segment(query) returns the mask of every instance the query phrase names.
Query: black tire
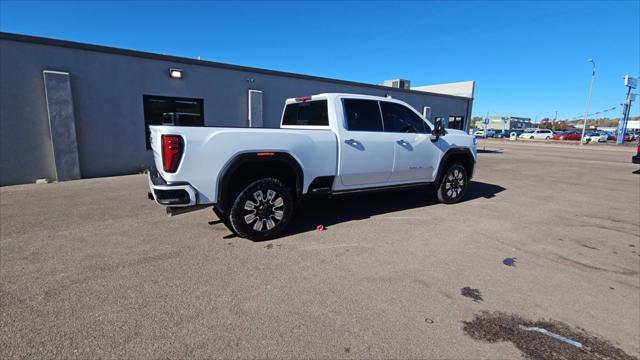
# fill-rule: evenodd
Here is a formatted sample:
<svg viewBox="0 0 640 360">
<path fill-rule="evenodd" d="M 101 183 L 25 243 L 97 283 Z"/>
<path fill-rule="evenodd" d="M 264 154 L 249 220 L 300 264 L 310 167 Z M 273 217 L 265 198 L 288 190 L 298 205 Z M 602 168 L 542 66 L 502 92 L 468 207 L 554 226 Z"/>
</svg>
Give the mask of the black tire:
<svg viewBox="0 0 640 360">
<path fill-rule="evenodd" d="M 437 196 L 440 202 L 447 204 L 451 204 L 459 202 L 464 197 L 468 183 L 468 176 L 464 166 L 458 163 L 454 163 L 449 165 L 443 174 L 443 175 L 437 190 Z"/>
<path fill-rule="evenodd" d="M 545 140 L 549 141 L 550 139 L 550 138 L 548 135 L 545 139 Z"/>
<path fill-rule="evenodd" d="M 229 214 L 222 211 L 222 210 L 215 206 L 213 206 L 213 211 L 215 214 L 231 232 L 235 234 L 235 231 L 231 225 L 230 220 Z"/>
<path fill-rule="evenodd" d="M 248 185 L 236 196 L 229 212 L 229 219 L 232 227 L 238 236 L 252 240 L 260 241 L 276 237 L 286 228 L 291 220 L 294 209 L 294 203 L 291 189 L 277 178 L 265 178 L 253 182 Z"/>
<path fill-rule="evenodd" d="M 536 139 L 532 136 L 528 139 L 532 140 Z"/>
</svg>

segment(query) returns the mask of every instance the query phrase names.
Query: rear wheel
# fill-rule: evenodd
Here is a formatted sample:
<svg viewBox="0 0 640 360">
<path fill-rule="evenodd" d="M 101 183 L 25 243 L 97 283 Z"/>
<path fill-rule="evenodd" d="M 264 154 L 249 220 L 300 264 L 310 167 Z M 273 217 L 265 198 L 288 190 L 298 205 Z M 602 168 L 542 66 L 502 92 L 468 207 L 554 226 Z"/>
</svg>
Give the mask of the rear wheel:
<svg viewBox="0 0 640 360">
<path fill-rule="evenodd" d="M 544 139 L 548 141 L 549 139 L 550 141 L 550 137 L 548 136 Z"/>
<path fill-rule="evenodd" d="M 437 191 L 437 197 L 442 203 L 451 204 L 459 202 L 463 197 L 466 191 L 468 179 L 466 170 L 463 165 L 455 163 L 449 166 L 445 172 Z"/>
<path fill-rule="evenodd" d="M 535 139 L 534 136 L 532 136 L 528 139 L 533 140 Z"/>
<path fill-rule="evenodd" d="M 265 178 L 253 182 L 248 185 L 237 195 L 229 212 L 229 219 L 232 227 L 237 235 L 252 240 L 265 240 L 273 238 L 280 234 L 287 226 L 292 218 L 294 203 L 291 189 L 277 178 Z"/>
</svg>

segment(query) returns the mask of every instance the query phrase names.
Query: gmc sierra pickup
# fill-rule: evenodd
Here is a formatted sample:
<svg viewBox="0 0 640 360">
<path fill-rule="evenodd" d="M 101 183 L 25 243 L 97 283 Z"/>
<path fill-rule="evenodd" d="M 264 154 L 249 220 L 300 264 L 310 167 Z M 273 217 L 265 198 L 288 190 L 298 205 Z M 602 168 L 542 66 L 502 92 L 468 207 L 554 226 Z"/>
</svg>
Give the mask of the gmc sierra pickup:
<svg viewBox="0 0 640 360">
<path fill-rule="evenodd" d="M 158 126 L 150 126 L 150 134 L 156 169 L 149 170 L 149 184 L 153 198 L 159 204 L 167 207 L 169 213 L 210 206 L 227 227 L 239 236 L 255 240 L 270 239 L 281 233 L 291 221 L 296 205 L 304 196 L 316 194 L 333 195 L 351 192 L 430 184 L 435 187 L 439 201 L 449 204 L 460 201 L 472 176 L 477 156 L 475 138 L 460 130 L 444 129 L 440 120 L 434 124 L 405 103 L 396 99 L 363 95 L 328 93 L 286 100 L 280 129 Z"/>
</svg>

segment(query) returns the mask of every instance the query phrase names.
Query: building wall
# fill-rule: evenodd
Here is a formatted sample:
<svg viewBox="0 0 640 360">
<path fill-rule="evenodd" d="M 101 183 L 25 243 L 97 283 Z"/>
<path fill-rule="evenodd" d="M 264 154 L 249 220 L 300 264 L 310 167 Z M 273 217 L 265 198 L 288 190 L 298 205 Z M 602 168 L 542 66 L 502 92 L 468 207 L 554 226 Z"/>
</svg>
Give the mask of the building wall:
<svg viewBox="0 0 640 360">
<path fill-rule="evenodd" d="M 491 116 L 489 119 L 489 123 L 486 127 L 492 129 L 499 131 L 506 130 L 518 129 L 522 129 L 529 128 L 534 126 L 530 119 L 524 118 L 511 117 L 507 116 L 504 123 L 501 116 Z M 479 128 L 483 128 L 482 120 L 478 120 L 474 122 L 472 127 Z"/>
<path fill-rule="evenodd" d="M 153 59 L 137 56 L 29 41 L 16 40 L 5 35 L 0 40 L 0 185 L 34 182 L 38 178 L 56 178 L 44 91 L 43 70 L 56 70 L 70 73 L 75 119 L 80 172 L 83 178 L 127 174 L 142 170 L 152 164 L 151 150 L 146 150 L 142 94 L 204 99 L 204 121 L 206 126 L 247 126 L 248 109 L 247 100 L 249 88 L 264 91 L 263 119 L 265 127 L 278 127 L 285 98 L 328 92 L 360 93 L 383 96 L 387 94 L 407 102 L 421 112 L 424 105 L 432 107 L 432 117 L 469 116 L 472 100 L 462 98 L 360 84 L 271 72 L 259 69 L 219 67 L 206 62 Z M 184 78 L 179 81 L 168 77 L 168 68 L 184 69 Z"/>
</svg>

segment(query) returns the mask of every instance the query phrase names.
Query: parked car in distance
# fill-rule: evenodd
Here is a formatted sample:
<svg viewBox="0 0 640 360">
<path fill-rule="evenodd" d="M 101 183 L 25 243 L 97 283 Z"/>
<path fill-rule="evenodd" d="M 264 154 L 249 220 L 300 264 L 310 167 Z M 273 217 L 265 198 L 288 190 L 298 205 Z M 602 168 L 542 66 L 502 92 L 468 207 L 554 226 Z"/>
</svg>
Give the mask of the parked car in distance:
<svg viewBox="0 0 640 360">
<path fill-rule="evenodd" d="M 585 133 L 585 136 L 582 141 L 585 143 L 595 142 L 600 143 L 606 143 L 608 139 L 608 134 L 604 132 L 596 131 L 589 131 Z"/>
<path fill-rule="evenodd" d="M 632 137 L 629 133 L 625 132 L 623 137 L 623 141 L 625 142 L 632 141 L 633 138 Z M 616 132 L 613 136 L 613 140 L 616 141 L 617 141 L 618 136 Z"/>
<path fill-rule="evenodd" d="M 280 128 L 236 128 L 193 126 L 149 126 L 155 166 L 149 173 L 149 185 L 152 197 L 159 205 L 166 206 L 170 215 L 211 206 L 218 217 L 237 236 L 255 240 L 265 240 L 281 234 L 293 219 L 299 201 L 308 196 L 336 196 L 346 193 L 431 185 L 442 203 L 452 204 L 462 200 L 472 176 L 477 157 L 476 139 L 462 130 L 444 129 L 440 118 L 433 123 L 402 101 L 385 97 L 351 94 L 326 93 L 286 100 Z"/>
<path fill-rule="evenodd" d="M 510 138 L 511 134 L 512 133 L 516 133 L 516 137 L 523 133 L 523 130 L 513 129 L 511 130 L 504 130 L 497 132 L 496 133 L 495 137 L 498 138 Z"/>
<path fill-rule="evenodd" d="M 552 131 L 548 129 L 526 129 L 524 133 L 522 133 L 519 137 L 520 139 L 537 140 L 550 140 L 553 135 Z"/>
<path fill-rule="evenodd" d="M 632 158 L 632 163 L 636 164 L 640 164 L 640 140 L 638 140 L 637 145 L 637 150 L 636 148 L 637 153 Z"/>
<path fill-rule="evenodd" d="M 614 140 L 614 133 L 610 131 L 603 131 L 607 134 L 608 140 Z"/>
<path fill-rule="evenodd" d="M 577 131 L 563 131 L 565 132 L 561 132 L 553 134 L 552 139 L 555 140 L 580 140 L 581 136 L 581 133 Z"/>
<path fill-rule="evenodd" d="M 474 134 L 474 136 L 479 137 L 485 137 L 485 130 L 483 129 L 478 129 Z M 487 129 L 486 130 L 486 137 L 494 137 L 496 133 L 495 130 L 489 128 Z"/>
<path fill-rule="evenodd" d="M 506 130 L 502 130 L 495 133 L 494 137 L 497 138 L 508 138 L 510 135 L 510 131 Z"/>
</svg>

